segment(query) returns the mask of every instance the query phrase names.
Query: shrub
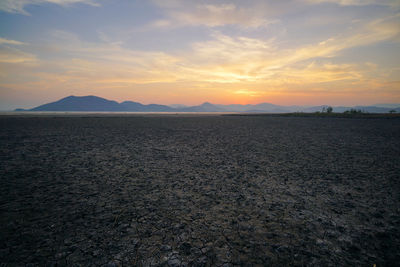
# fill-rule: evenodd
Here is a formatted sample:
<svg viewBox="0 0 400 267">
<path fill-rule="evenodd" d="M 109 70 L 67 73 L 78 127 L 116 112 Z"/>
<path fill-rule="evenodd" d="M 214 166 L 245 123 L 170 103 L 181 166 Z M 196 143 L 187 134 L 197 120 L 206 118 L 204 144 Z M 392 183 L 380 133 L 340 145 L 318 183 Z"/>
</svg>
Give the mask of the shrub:
<svg viewBox="0 0 400 267">
<path fill-rule="evenodd" d="M 348 114 L 361 114 L 364 112 L 362 110 L 352 109 L 346 111 L 343 113 Z"/>
</svg>

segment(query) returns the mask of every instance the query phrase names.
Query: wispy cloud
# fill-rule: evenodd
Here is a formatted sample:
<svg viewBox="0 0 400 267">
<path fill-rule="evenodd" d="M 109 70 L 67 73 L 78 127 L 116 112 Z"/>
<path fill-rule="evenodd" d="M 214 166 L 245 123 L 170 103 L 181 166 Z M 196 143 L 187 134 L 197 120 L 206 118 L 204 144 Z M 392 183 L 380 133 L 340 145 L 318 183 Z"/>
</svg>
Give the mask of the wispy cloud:
<svg viewBox="0 0 400 267">
<path fill-rule="evenodd" d="M 233 91 L 234 94 L 245 96 L 253 97 L 257 97 L 263 94 L 261 93 L 263 92 L 257 91 L 244 89 L 241 89 Z"/>
<path fill-rule="evenodd" d="M 279 43 L 275 40 L 271 39 L 264 41 L 259 39 L 244 37 L 232 37 L 218 33 L 214 35 L 214 40 L 203 42 L 198 42 L 193 45 L 190 59 L 192 63 L 187 62 L 187 65 L 191 66 L 190 71 L 199 75 L 203 79 L 215 82 L 239 82 L 243 81 L 264 82 L 272 77 L 276 79 L 275 75 L 283 70 L 287 71 L 288 67 L 293 66 L 304 61 L 320 58 L 332 58 L 338 55 L 343 51 L 350 48 L 369 45 L 387 40 L 396 38 L 400 33 L 400 29 L 396 24 L 397 17 L 390 17 L 385 19 L 381 19 L 373 21 L 359 29 L 338 35 L 327 39 L 318 43 L 283 49 L 279 47 Z M 325 65 L 323 69 L 325 73 L 332 72 L 334 68 Z M 350 70 L 349 64 L 341 77 Z M 331 81 L 340 78 L 337 76 Z M 311 69 L 306 69 L 309 74 Z"/>
<path fill-rule="evenodd" d="M 5 63 L 32 63 L 36 61 L 37 59 L 35 55 L 28 53 L 22 51 L 14 48 L 8 47 L 0 47 L 0 62 Z"/>
<path fill-rule="evenodd" d="M 265 27 L 277 21 L 276 19 L 270 19 L 266 17 L 265 5 L 260 2 L 254 2 L 243 7 L 233 3 L 226 3 L 218 4 L 213 2 L 200 4 L 196 2 L 196 4 L 179 1 L 175 1 L 168 3 L 157 1 L 156 3 L 161 7 L 165 9 L 166 17 L 167 18 L 158 20 L 151 24 L 154 27 L 171 27 L 194 26 L 219 27 L 219 26 L 232 25 L 249 28 Z"/>
<path fill-rule="evenodd" d="M 306 0 L 307 2 L 312 3 L 317 3 L 315 4 L 322 3 L 332 3 L 337 4 L 343 6 L 358 6 L 375 5 L 394 6 L 400 6 L 400 1 L 396 0 Z"/>
<path fill-rule="evenodd" d="M 5 38 L 1 38 L 0 36 L 0 45 L 3 44 L 18 45 L 23 45 L 26 43 L 18 41 L 14 40 L 7 39 Z"/>
<path fill-rule="evenodd" d="M 32 63 L 37 61 L 37 60 L 36 56 L 32 54 L 15 47 L 16 46 L 27 45 L 26 43 L 14 40 L 3 38 L 0 37 L 0 62 L 3 63 Z"/>
<path fill-rule="evenodd" d="M 95 1 L 97 0 L 3 0 L 1 1 L 0 2 L 0 10 L 3 11 L 11 13 L 18 13 L 26 15 L 30 15 L 29 14 L 24 8 L 29 5 L 38 5 L 46 3 L 58 4 L 59 5 L 66 6 L 77 3 L 83 3 L 91 5 L 97 6 L 100 4 Z"/>
</svg>

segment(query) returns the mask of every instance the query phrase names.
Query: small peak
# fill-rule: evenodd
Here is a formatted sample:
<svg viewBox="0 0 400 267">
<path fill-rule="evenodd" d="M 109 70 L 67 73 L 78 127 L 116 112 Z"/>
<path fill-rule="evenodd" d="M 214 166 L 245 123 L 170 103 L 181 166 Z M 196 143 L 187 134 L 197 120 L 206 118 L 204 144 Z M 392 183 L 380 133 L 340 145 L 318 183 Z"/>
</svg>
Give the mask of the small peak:
<svg viewBox="0 0 400 267">
<path fill-rule="evenodd" d="M 57 101 L 62 101 L 71 100 L 77 98 L 76 96 L 72 95 L 62 98 L 59 100 Z"/>
<path fill-rule="evenodd" d="M 210 106 L 208 105 L 214 105 L 208 102 L 204 102 L 201 106 L 208 106 L 206 105 Z"/>
</svg>

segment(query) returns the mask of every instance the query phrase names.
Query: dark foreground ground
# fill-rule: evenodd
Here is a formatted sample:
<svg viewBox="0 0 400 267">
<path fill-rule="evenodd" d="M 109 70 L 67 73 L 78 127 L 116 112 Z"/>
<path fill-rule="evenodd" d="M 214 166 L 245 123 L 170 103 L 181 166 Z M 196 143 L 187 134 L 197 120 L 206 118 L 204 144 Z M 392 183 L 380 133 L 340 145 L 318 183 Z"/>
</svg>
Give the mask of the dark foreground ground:
<svg viewBox="0 0 400 267">
<path fill-rule="evenodd" d="M 0 265 L 79 266 L 99 265 L 114 266 L 231 266 L 235 265 L 248 266 L 258 265 L 277 266 L 394 266 L 400 263 L 400 118 L 317 118 L 254 116 L 240 116 L 54 117 L 2 117 L 0 119 Z"/>
</svg>

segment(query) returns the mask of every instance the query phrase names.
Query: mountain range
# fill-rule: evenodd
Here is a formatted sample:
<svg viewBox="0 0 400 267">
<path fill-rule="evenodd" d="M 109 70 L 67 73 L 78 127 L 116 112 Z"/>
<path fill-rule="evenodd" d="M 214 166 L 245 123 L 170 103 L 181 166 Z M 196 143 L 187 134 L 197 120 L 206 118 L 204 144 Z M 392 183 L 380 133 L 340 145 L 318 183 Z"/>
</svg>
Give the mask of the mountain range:
<svg viewBox="0 0 400 267">
<path fill-rule="evenodd" d="M 233 104 L 227 105 L 213 104 L 206 102 L 200 105 L 194 106 L 187 106 L 179 104 L 167 105 L 152 104 L 146 105 L 137 102 L 129 101 L 125 101 L 120 103 L 95 96 L 69 96 L 54 102 L 49 103 L 30 109 L 17 109 L 14 111 L 61 111 L 84 112 L 253 112 L 278 113 L 301 112 L 314 112 L 321 111 L 329 106 L 325 105 L 317 106 L 283 106 L 266 103 L 241 105 L 239 104 Z M 398 113 L 400 112 L 400 104 L 379 104 L 371 106 L 354 106 L 352 107 L 338 106 L 333 107 L 333 112 L 343 112 L 351 109 L 355 109 L 370 113 L 388 113 L 393 110 Z"/>
</svg>

